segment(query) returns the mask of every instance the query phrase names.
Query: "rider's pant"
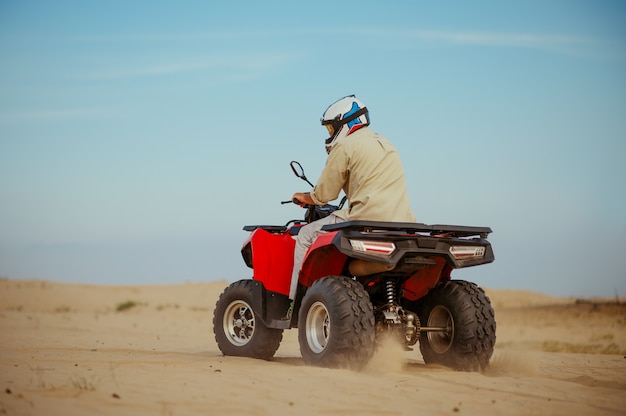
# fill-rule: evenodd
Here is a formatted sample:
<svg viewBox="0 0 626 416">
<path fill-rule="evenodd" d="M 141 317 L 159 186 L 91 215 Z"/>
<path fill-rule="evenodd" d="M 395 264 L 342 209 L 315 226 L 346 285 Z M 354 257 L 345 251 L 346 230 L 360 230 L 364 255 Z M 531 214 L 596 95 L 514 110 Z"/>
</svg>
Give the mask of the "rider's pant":
<svg viewBox="0 0 626 416">
<path fill-rule="evenodd" d="M 302 266 L 305 256 L 309 248 L 318 235 L 322 233 L 321 228 L 327 224 L 337 224 L 345 221 L 345 220 L 332 214 L 326 217 L 325 217 L 301 227 L 297 236 L 294 252 L 294 263 L 290 288 L 289 298 L 295 300 L 300 270 Z"/>
</svg>

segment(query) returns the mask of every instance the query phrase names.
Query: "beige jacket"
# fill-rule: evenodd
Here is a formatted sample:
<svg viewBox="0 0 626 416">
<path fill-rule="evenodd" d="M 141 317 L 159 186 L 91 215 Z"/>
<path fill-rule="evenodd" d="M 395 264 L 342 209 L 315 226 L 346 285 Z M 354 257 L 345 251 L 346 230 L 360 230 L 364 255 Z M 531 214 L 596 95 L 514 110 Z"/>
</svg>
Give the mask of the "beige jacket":
<svg viewBox="0 0 626 416">
<path fill-rule="evenodd" d="M 364 127 L 337 142 L 329 154 L 325 167 L 311 195 L 316 204 L 322 205 L 338 198 L 342 188 L 348 198 L 348 207 L 339 211 L 334 214 L 346 220 L 359 220 L 405 222 L 415 222 L 415 217 L 411 209 L 406 187 L 404 172 L 398 153 L 394 146 L 382 136 L 367 127 Z"/>
</svg>

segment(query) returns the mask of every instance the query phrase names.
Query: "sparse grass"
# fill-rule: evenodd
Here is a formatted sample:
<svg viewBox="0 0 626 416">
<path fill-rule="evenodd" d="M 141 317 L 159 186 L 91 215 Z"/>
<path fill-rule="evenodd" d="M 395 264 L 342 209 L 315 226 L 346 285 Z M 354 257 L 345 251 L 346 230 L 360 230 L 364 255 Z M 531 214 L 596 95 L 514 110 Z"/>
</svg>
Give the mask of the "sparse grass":
<svg viewBox="0 0 626 416">
<path fill-rule="evenodd" d="M 181 306 L 177 304 L 171 305 L 173 304 L 160 304 L 162 305 L 158 305 L 156 308 L 157 311 L 163 311 L 163 310 L 172 308 L 175 309 L 179 309 L 180 307 Z"/>
<path fill-rule="evenodd" d="M 130 300 L 117 304 L 116 309 L 117 312 L 120 312 L 132 309 L 133 308 L 140 305 L 141 304 L 135 301 Z"/>
<path fill-rule="evenodd" d="M 593 341 L 613 341 L 615 337 L 614 338 L 614 334 L 610 333 L 606 333 L 608 334 L 601 334 L 595 335 L 590 339 Z"/>
</svg>

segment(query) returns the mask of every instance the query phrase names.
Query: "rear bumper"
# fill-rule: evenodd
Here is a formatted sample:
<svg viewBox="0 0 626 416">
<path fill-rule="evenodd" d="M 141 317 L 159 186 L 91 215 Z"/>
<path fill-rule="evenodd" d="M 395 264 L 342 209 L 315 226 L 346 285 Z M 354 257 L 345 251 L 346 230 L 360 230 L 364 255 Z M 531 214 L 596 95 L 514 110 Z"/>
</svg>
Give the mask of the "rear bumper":
<svg viewBox="0 0 626 416">
<path fill-rule="evenodd" d="M 323 227 L 324 230 L 336 232 L 332 242 L 339 251 L 349 257 L 382 263 L 394 267 L 401 263 L 408 266 L 413 265 L 417 268 L 424 267 L 433 263 L 432 257 L 442 257 L 450 267 L 455 269 L 469 267 L 493 262 L 495 258 L 491 244 L 486 238 L 488 234 L 492 232 L 489 227 L 473 227 L 442 225 L 427 225 L 423 224 L 352 221 Z M 392 242 L 395 246 L 395 250 L 389 254 L 374 254 L 356 251 L 352 248 L 351 240 L 386 242 Z M 462 259 L 451 252 L 451 247 L 482 247 L 481 255 Z"/>
</svg>

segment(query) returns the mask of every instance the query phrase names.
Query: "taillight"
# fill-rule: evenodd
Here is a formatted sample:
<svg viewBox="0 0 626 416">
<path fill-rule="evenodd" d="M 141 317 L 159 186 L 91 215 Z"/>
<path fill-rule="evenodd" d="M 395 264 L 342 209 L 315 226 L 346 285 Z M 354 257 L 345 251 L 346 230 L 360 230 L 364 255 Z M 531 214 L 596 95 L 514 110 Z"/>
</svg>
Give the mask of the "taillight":
<svg viewBox="0 0 626 416">
<path fill-rule="evenodd" d="M 385 255 L 390 255 L 396 248 L 394 242 L 386 242 L 363 240 L 349 240 L 353 250 L 370 254 Z"/>
<path fill-rule="evenodd" d="M 449 250 L 452 255 L 453 255 L 455 259 L 460 260 L 464 260 L 483 257 L 485 253 L 485 246 L 466 246 L 458 245 L 456 246 L 451 246 Z"/>
</svg>

